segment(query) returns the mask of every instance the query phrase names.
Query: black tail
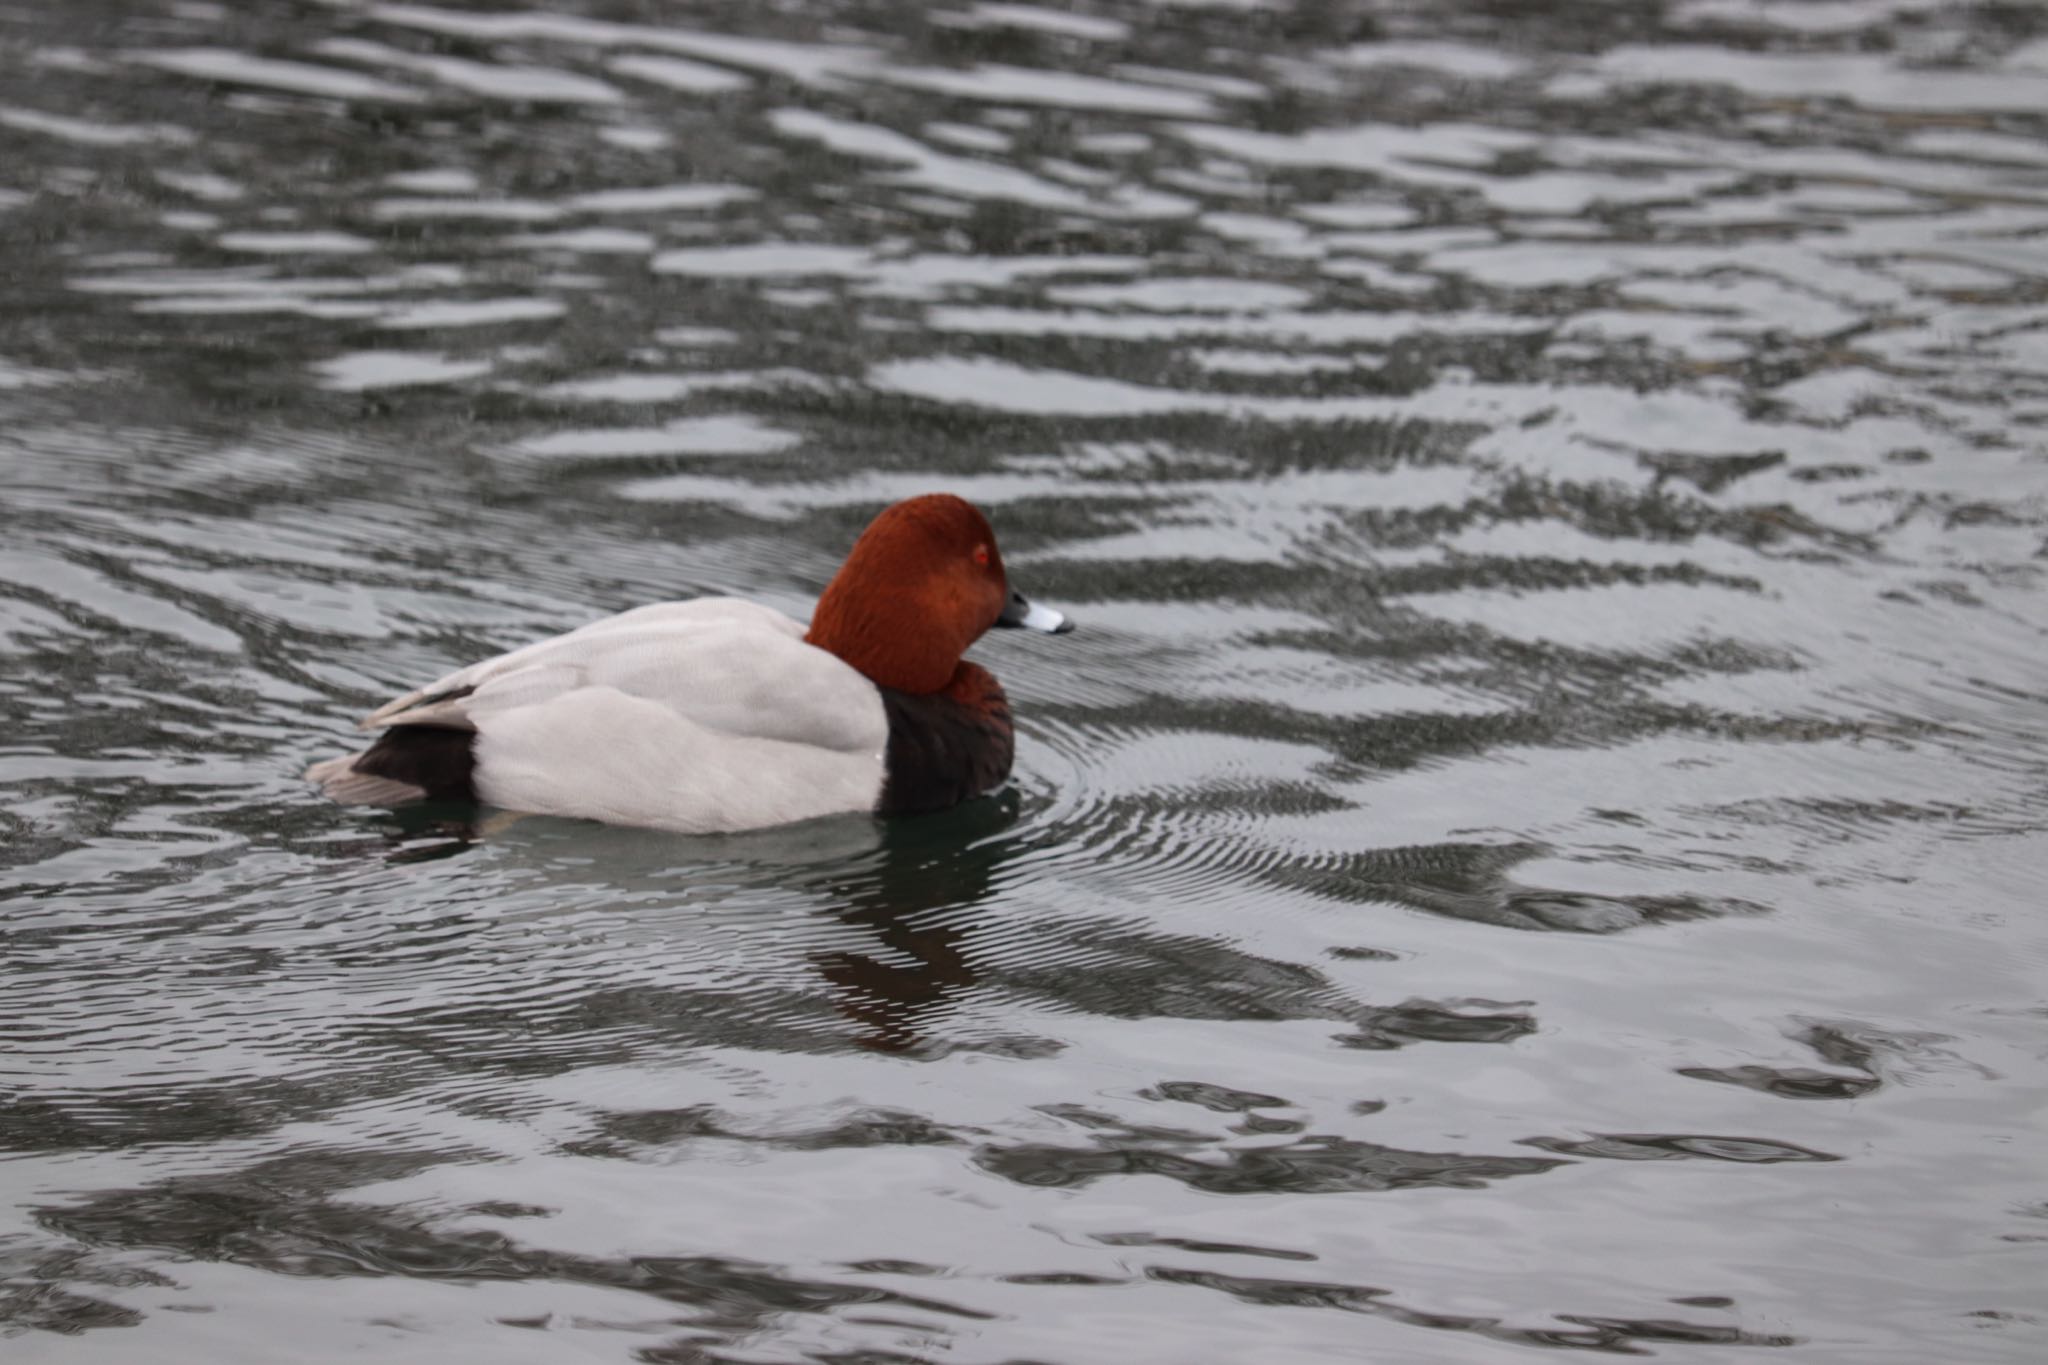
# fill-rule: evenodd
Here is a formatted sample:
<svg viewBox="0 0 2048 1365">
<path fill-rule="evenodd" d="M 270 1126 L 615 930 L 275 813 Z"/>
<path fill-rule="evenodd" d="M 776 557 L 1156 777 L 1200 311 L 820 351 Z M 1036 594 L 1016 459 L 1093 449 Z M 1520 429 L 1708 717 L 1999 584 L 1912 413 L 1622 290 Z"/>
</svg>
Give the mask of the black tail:
<svg viewBox="0 0 2048 1365">
<path fill-rule="evenodd" d="M 479 801 L 474 784 L 474 731 L 450 727 L 414 725 L 389 728 L 365 753 L 315 763 L 305 774 L 333 799 L 348 804 L 396 805 L 426 800 L 475 804 Z"/>
<path fill-rule="evenodd" d="M 356 772 L 400 782 L 420 789 L 426 800 L 476 802 L 474 742 L 477 736 L 473 730 L 440 726 L 410 725 L 389 728 L 352 766 Z"/>
</svg>

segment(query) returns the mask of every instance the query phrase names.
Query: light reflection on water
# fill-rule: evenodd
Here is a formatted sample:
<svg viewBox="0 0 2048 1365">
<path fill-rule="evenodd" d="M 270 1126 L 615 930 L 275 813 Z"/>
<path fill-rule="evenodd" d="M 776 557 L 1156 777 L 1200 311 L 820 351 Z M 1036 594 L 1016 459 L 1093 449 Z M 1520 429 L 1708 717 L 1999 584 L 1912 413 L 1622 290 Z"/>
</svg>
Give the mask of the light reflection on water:
<svg viewBox="0 0 2048 1365">
<path fill-rule="evenodd" d="M 2030 11 L 1851 0 L 1395 9 L 1238 3 L 530 10 L 398 4 L 81 6 L 0 14 L 1 671 L 0 867 L 0 1331 L 22 1359 L 776 1360 L 1507 1361 L 1541 1348 L 1725 1360 L 2032 1361 L 2042 1355 L 2048 1171 L 2029 1140 L 2043 1071 L 2041 567 L 2048 510 L 2048 25 Z M 988 506 L 1018 579 L 1085 625 L 1058 643 L 986 643 L 1022 722 L 1017 781 L 1002 797 L 918 822 L 839 821 L 723 839 L 327 807 L 296 779 L 370 703 L 472 657 L 653 597 L 736 591 L 801 614 L 875 506 L 935 487 Z"/>
</svg>

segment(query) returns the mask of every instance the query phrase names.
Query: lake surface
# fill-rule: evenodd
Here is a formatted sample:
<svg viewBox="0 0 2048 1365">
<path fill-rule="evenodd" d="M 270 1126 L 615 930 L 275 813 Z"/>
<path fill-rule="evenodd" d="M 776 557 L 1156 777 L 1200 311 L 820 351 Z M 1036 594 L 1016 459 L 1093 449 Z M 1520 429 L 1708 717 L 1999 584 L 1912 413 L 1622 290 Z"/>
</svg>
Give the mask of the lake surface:
<svg viewBox="0 0 2048 1365">
<path fill-rule="evenodd" d="M 1592 1353 L 1684 1362 L 1957 1365 L 2048 1357 L 2048 9 L 1879 0 L 1484 3 L 705 4 L 25 3 L 0 8 L 0 1343 L 8 1362 L 969 1362 L 1487 1365 Z M 336 808 L 300 782 L 371 706 L 461 663 L 647 600 L 730 591 L 803 615 L 868 516 L 894 498 L 942 488 L 988 508 L 1019 587 L 1079 620 L 1076 634 L 983 642 L 1019 713 L 1018 773 L 1000 796 L 917 821 L 833 820 L 727 839 Z"/>
</svg>

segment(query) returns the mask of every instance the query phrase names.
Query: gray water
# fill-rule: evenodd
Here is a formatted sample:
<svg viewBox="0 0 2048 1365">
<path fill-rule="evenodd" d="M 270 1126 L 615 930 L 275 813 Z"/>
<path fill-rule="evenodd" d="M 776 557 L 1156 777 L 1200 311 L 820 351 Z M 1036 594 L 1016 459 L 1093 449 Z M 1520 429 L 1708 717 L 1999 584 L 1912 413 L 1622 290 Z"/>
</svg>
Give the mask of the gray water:
<svg viewBox="0 0 2048 1365">
<path fill-rule="evenodd" d="M 2048 834 L 2048 9 L 1879 0 L 1490 3 L 670 4 L 576 0 L 540 7 L 25 0 L 0 9 L 0 1357 L 29 1362 L 970 1362 L 1492 1365 L 1562 1351 L 1706 1362 L 1956 1365 L 2048 1359 Z M 953 489 L 990 511 L 1018 585 L 1080 620 L 1074 636 L 983 642 L 1019 713 L 1019 771 L 1001 796 L 917 821 L 834 820 L 728 839 L 335 808 L 299 782 L 369 706 L 467 660 L 651 599 L 731 591 L 802 615 L 867 517 L 896 496 Z"/>
</svg>

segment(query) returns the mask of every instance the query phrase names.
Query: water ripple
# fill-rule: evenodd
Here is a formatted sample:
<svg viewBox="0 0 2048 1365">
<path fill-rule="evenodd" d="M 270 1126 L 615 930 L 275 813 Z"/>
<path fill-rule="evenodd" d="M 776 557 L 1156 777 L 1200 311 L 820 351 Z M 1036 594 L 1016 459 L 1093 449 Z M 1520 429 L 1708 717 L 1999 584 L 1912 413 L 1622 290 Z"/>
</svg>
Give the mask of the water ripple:
<svg viewBox="0 0 2048 1365">
<path fill-rule="evenodd" d="M 566 1341 L 623 1359 L 1506 1359 L 1532 1348 L 1681 1356 L 1846 1342 L 1866 1357 L 2037 1359 L 2029 1098 L 2039 1089 L 2043 588 L 2048 34 L 2024 7 L 1687 0 L 1664 7 L 1023 4 L 653 12 L 353 1 L 313 7 L 8 13 L 0 113 L 0 885 L 0 1039 L 0 1331 L 83 1336 L 106 1359 L 210 1358 L 270 1338 L 447 1358 L 559 1360 Z M 801 615 L 877 506 L 943 487 L 988 507 L 1018 584 L 1081 622 L 1068 638 L 980 644 L 1020 718 L 1018 773 L 998 798 L 887 827 L 859 818 L 701 841 L 458 810 L 336 811 L 297 780 L 376 701 L 463 662 L 658 597 L 738 592 Z"/>
</svg>

